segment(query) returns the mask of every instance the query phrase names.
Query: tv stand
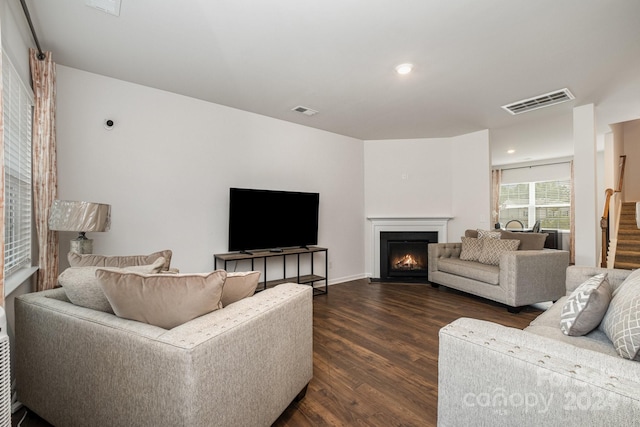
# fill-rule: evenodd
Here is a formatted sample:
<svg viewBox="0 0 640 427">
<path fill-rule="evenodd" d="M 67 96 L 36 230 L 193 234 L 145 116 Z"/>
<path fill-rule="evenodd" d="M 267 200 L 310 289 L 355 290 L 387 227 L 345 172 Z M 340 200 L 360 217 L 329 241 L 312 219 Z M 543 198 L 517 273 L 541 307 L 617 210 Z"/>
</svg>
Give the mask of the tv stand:
<svg viewBox="0 0 640 427">
<path fill-rule="evenodd" d="M 250 261 L 251 271 L 255 270 L 255 260 L 262 260 L 262 272 L 261 270 L 262 281 L 257 290 L 258 291 L 264 290 L 282 283 L 290 282 L 294 282 L 302 284 L 308 284 L 313 286 L 313 295 L 328 294 L 328 249 L 315 246 L 311 246 L 304 248 L 290 248 L 280 249 L 280 253 L 273 250 L 257 251 L 247 251 L 217 254 L 214 255 L 214 269 L 219 268 L 218 262 L 221 262 L 220 266 L 226 270 L 229 262 Z M 282 258 L 282 279 L 271 280 L 267 280 L 267 260 L 271 258 L 276 258 L 278 257 Z M 315 274 L 314 268 L 315 254 L 324 254 L 324 276 Z M 297 270 L 295 274 L 287 276 L 286 258 L 294 255 L 297 259 Z M 310 274 L 301 275 L 300 262 L 301 254 L 308 257 L 310 260 L 309 266 L 310 270 Z M 324 282 L 324 285 L 321 283 L 317 286 L 317 282 Z"/>
</svg>

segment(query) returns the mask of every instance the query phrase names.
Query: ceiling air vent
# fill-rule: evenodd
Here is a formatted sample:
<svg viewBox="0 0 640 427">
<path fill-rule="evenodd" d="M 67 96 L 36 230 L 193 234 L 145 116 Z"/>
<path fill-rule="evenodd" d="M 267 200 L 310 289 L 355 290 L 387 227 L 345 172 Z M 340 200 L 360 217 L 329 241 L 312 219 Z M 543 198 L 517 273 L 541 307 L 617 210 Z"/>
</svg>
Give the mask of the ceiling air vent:
<svg viewBox="0 0 640 427">
<path fill-rule="evenodd" d="M 292 109 L 292 111 L 295 111 L 304 114 L 308 116 L 312 116 L 318 113 L 318 111 L 312 109 L 307 107 L 302 106 L 298 106 Z"/>
<path fill-rule="evenodd" d="M 511 114 L 514 115 L 541 108 L 572 100 L 574 97 L 570 91 L 566 88 L 555 91 L 527 99 L 522 100 L 506 105 L 501 107 Z"/>
</svg>

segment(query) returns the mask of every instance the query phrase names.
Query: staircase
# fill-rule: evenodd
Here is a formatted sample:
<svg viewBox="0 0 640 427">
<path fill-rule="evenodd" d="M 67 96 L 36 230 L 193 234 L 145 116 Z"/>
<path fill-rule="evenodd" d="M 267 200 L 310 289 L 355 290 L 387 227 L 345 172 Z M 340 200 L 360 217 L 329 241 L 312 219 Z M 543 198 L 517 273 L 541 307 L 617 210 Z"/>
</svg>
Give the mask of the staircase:
<svg viewBox="0 0 640 427">
<path fill-rule="evenodd" d="M 635 269 L 640 268 L 640 230 L 636 222 L 636 202 L 623 202 L 620 217 L 620 221 L 618 230 L 617 247 L 615 255 L 614 268 L 625 269 Z"/>
</svg>

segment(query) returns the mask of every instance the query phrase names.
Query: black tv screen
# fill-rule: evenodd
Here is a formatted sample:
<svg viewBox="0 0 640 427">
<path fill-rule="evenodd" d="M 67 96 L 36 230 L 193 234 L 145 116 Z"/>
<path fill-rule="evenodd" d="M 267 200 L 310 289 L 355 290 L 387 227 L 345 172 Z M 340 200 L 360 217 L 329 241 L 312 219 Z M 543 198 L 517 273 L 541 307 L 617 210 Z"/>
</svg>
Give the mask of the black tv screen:
<svg viewBox="0 0 640 427">
<path fill-rule="evenodd" d="M 318 240 L 318 225 L 319 193 L 282 191 L 236 188 L 230 188 L 229 231 L 229 251 L 246 251 L 266 249 L 275 249 L 316 245 Z"/>
</svg>

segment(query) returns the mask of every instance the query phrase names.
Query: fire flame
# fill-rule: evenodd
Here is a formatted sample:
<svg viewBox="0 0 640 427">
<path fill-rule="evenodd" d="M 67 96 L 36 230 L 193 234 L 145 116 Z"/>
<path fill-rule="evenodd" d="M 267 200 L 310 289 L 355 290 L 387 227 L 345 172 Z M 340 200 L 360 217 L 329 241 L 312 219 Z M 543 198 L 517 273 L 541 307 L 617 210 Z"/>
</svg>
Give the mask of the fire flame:
<svg viewBox="0 0 640 427">
<path fill-rule="evenodd" d="M 416 266 L 418 264 L 414 257 L 410 254 L 407 254 L 395 263 L 396 268 L 404 267 L 407 268 L 412 268 Z"/>
</svg>

